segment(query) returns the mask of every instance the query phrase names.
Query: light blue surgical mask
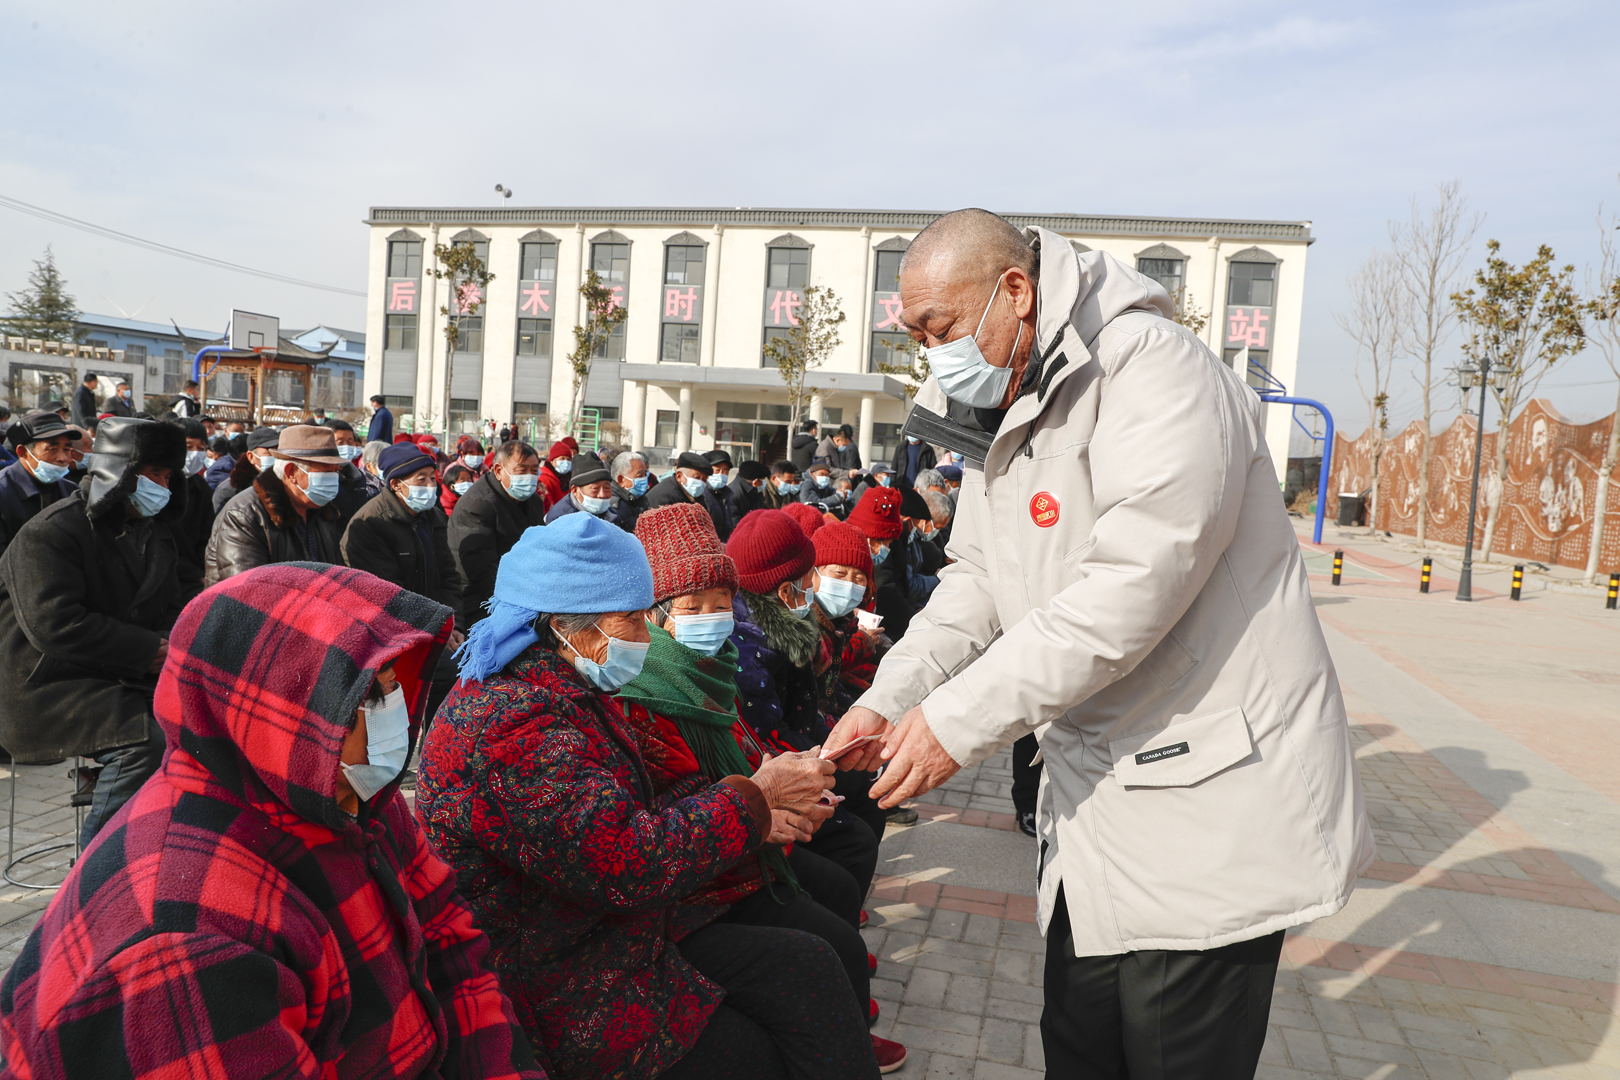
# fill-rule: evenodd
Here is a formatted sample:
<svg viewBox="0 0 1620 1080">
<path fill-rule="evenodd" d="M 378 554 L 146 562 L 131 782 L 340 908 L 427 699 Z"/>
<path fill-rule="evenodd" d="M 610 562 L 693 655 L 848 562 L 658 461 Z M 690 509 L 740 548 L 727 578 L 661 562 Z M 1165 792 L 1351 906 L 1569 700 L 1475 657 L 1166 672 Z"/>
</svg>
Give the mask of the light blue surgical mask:
<svg viewBox="0 0 1620 1080">
<path fill-rule="evenodd" d="M 878 474 L 876 478 L 879 485 L 885 487 L 889 487 L 891 484 L 891 476 L 888 474 Z"/>
<path fill-rule="evenodd" d="M 815 594 L 817 601 L 828 615 L 833 618 L 839 618 L 854 610 L 864 598 L 866 591 L 864 587 L 845 580 L 818 575 L 819 579 L 819 587 Z"/>
<path fill-rule="evenodd" d="M 452 484 L 452 489 L 458 496 L 466 494 L 473 486 L 473 481 L 460 481 Z"/>
<path fill-rule="evenodd" d="M 304 493 L 315 506 L 325 506 L 333 500 L 339 492 L 339 478 L 336 473 L 324 472 L 307 472 L 306 476 L 307 486 Z"/>
<path fill-rule="evenodd" d="M 687 494 L 694 499 L 698 498 L 703 492 L 707 486 L 706 480 L 702 478 L 687 477 L 682 481 L 682 485 Z"/>
<path fill-rule="evenodd" d="M 649 478 L 645 475 L 634 479 L 629 489 L 634 497 L 639 497 L 644 496 L 649 489 Z"/>
<path fill-rule="evenodd" d="M 513 498 L 520 501 L 527 500 L 535 494 L 538 488 L 539 478 L 537 474 L 517 474 L 511 476 L 508 491 Z"/>
<path fill-rule="evenodd" d="M 554 470 L 559 474 L 566 475 L 571 472 L 572 466 L 571 460 L 567 459 L 559 459 L 552 462 Z"/>
<path fill-rule="evenodd" d="M 708 486 L 714 490 L 719 490 L 725 487 L 727 483 L 727 477 L 719 473 L 713 473 L 707 479 Z"/>
<path fill-rule="evenodd" d="M 574 662 L 577 671 L 600 690 L 611 693 L 632 681 L 641 673 L 651 643 L 635 643 L 609 636 L 602 631 L 607 638 L 607 651 L 603 662 L 599 664 L 576 651 Z"/>
<path fill-rule="evenodd" d="M 872 551 L 872 559 L 874 567 L 883 563 L 889 555 L 891 549 L 887 544 Z"/>
<path fill-rule="evenodd" d="M 816 598 L 816 592 L 815 588 L 803 589 L 795 584 L 794 589 L 802 594 L 804 599 L 803 606 L 788 607 L 789 612 L 796 617 L 803 619 L 809 617 Z"/>
<path fill-rule="evenodd" d="M 66 478 L 69 472 L 69 467 L 43 461 L 35 461 L 30 470 L 35 479 L 41 483 L 46 484 L 56 483 Z"/>
<path fill-rule="evenodd" d="M 947 397 L 969 406 L 981 408 L 997 408 L 1005 396 L 1012 373 L 1010 361 L 1007 367 L 994 367 L 983 357 L 976 340 L 1005 276 L 1005 271 L 998 280 L 974 334 L 925 349 L 930 370 Z M 1019 320 L 1018 335 L 1010 355 L 1015 356 L 1021 341 L 1023 322 Z"/>
<path fill-rule="evenodd" d="M 580 500 L 580 505 L 582 509 L 591 514 L 599 517 L 605 514 L 611 506 L 611 498 L 599 498 L 581 495 Z"/>
<path fill-rule="evenodd" d="M 735 629 L 734 613 L 728 611 L 708 614 L 672 614 L 670 618 L 674 627 L 672 635 L 679 644 L 707 656 L 717 655 Z"/>
<path fill-rule="evenodd" d="M 789 482 L 778 479 L 774 481 L 776 488 L 780 494 L 786 495 L 795 494 L 800 490 L 800 484 L 797 482 Z"/>
<path fill-rule="evenodd" d="M 342 764 L 342 772 L 361 801 L 368 801 L 399 776 L 406 763 L 409 747 L 409 714 L 401 686 L 396 686 L 378 705 L 361 705 L 367 724 L 367 762 L 363 764 Z"/>
<path fill-rule="evenodd" d="M 341 445 L 337 448 L 338 454 L 346 460 L 352 462 L 363 456 L 363 448 L 355 445 Z"/>
<path fill-rule="evenodd" d="M 153 481 L 143 475 L 137 477 L 137 486 L 129 497 L 137 512 L 144 518 L 153 518 L 167 505 L 171 497 L 170 489 Z"/>
<path fill-rule="evenodd" d="M 477 468 L 484 460 L 481 454 L 463 454 L 461 460 L 464 466 L 469 469 Z"/>
<path fill-rule="evenodd" d="M 831 479 L 830 475 L 824 474 L 814 474 L 813 478 L 815 486 L 820 489 L 825 489 L 829 487 L 831 483 Z"/>
<path fill-rule="evenodd" d="M 425 486 L 407 486 L 404 501 L 406 505 L 411 511 L 419 513 L 429 508 L 435 502 L 437 493 L 437 485 L 430 484 Z"/>
<path fill-rule="evenodd" d="M 189 476 L 201 473 L 207 466 L 208 462 L 206 450 L 187 450 L 184 471 Z"/>
</svg>

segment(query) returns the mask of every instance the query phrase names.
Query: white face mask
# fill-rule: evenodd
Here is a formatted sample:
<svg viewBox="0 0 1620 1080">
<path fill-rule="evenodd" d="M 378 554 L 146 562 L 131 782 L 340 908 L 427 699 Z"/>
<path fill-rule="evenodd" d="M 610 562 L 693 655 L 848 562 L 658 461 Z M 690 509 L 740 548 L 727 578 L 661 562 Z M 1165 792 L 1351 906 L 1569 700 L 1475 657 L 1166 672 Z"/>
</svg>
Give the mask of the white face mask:
<svg viewBox="0 0 1620 1080">
<path fill-rule="evenodd" d="M 409 746 L 409 714 L 401 687 L 397 686 L 378 705 L 362 705 L 367 725 L 367 762 L 363 764 L 343 764 L 340 768 L 361 801 L 368 801 L 400 775 L 406 763 Z"/>
<path fill-rule="evenodd" d="M 983 357 L 976 340 L 1005 276 L 1005 272 L 998 279 L 974 334 L 925 349 L 930 370 L 947 397 L 969 406 L 981 408 L 997 408 L 1005 396 L 1011 377 L 1011 356 L 1015 356 L 1021 341 L 1023 322 L 1019 320 L 1018 334 L 1006 367 L 994 367 Z"/>
<path fill-rule="evenodd" d="M 363 453 L 363 448 L 359 446 L 347 445 L 339 445 L 337 448 L 338 454 L 346 460 L 352 462 L 361 457 Z"/>
<path fill-rule="evenodd" d="M 189 476 L 198 474 L 208 466 L 207 452 L 203 450 L 187 450 L 184 472 Z"/>
</svg>

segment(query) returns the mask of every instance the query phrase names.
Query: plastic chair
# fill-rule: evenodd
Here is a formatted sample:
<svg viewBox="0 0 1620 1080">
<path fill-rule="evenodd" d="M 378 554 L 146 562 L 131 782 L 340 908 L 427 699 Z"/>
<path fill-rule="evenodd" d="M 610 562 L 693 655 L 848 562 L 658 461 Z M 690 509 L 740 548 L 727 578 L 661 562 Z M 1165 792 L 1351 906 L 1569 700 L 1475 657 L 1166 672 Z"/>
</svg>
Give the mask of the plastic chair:
<svg viewBox="0 0 1620 1080">
<path fill-rule="evenodd" d="M 66 775 L 75 781 L 75 790 L 69 801 L 75 812 L 73 840 L 46 844 L 16 855 L 14 845 L 17 775 L 17 765 L 13 761 L 9 766 L 10 787 L 8 821 L 8 853 L 4 869 L 0 873 L 6 883 L 19 888 L 42 891 L 59 888 L 62 883 L 42 884 L 20 881 L 12 876 L 12 869 L 18 865 L 55 851 L 73 848 L 75 863 L 80 853 L 78 840 L 85 810 L 90 804 L 100 769 L 85 766 L 82 758 L 76 758 L 75 767 Z"/>
</svg>

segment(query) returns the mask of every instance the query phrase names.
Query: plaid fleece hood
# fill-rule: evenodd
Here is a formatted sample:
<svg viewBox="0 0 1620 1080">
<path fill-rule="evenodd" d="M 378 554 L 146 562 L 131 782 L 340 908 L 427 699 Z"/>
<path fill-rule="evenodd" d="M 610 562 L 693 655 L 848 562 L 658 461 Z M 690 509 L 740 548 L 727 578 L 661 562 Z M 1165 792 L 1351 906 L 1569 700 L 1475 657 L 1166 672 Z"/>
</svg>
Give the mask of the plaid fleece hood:
<svg viewBox="0 0 1620 1080">
<path fill-rule="evenodd" d="M 336 805 L 339 752 L 379 671 L 391 662 L 409 708 L 413 748 L 427 704 L 430 674 L 448 638 L 453 613 L 448 608 L 360 571 L 312 563 L 279 563 L 226 579 L 187 607 L 173 629 L 168 660 L 157 686 L 155 713 L 171 748 L 179 747 L 219 786 L 273 816 L 284 810 L 339 833 L 356 826 Z M 387 801 L 397 789 L 397 781 L 373 798 L 361 815 Z"/>
<path fill-rule="evenodd" d="M 426 681 L 451 628 L 451 610 L 358 570 L 286 562 L 251 570 L 208 590 L 187 606 L 174 627 L 154 709 L 169 741 L 160 771 L 105 826 L 66 879 L 0 987 L 0 1044 L 10 1077 L 311 1076 L 392 1080 L 468 1077 L 544 1080 L 504 993 L 485 962 L 489 943 L 456 891 L 453 874 L 432 850 L 394 784 L 376 794 L 352 820 L 335 804 L 340 747 L 378 670 L 392 662 L 410 709 L 413 739 L 426 704 Z"/>
</svg>

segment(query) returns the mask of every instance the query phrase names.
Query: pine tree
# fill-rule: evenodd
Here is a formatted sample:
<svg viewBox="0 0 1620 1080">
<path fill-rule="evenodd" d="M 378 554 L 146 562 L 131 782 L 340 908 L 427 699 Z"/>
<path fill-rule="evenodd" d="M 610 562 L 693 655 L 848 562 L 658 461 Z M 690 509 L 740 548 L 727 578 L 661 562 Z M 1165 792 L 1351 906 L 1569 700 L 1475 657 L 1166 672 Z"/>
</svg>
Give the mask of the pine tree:
<svg viewBox="0 0 1620 1080">
<path fill-rule="evenodd" d="M 53 252 L 48 245 L 43 259 L 35 262 L 29 277 L 29 287 L 17 293 L 6 294 L 11 307 L 8 317 L 0 321 L 6 335 L 57 342 L 77 342 L 82 335 L 77 325 L 79 314 L 75 300 L 66 290 L 66 283 L 55 265 Z"/>
</svg>

